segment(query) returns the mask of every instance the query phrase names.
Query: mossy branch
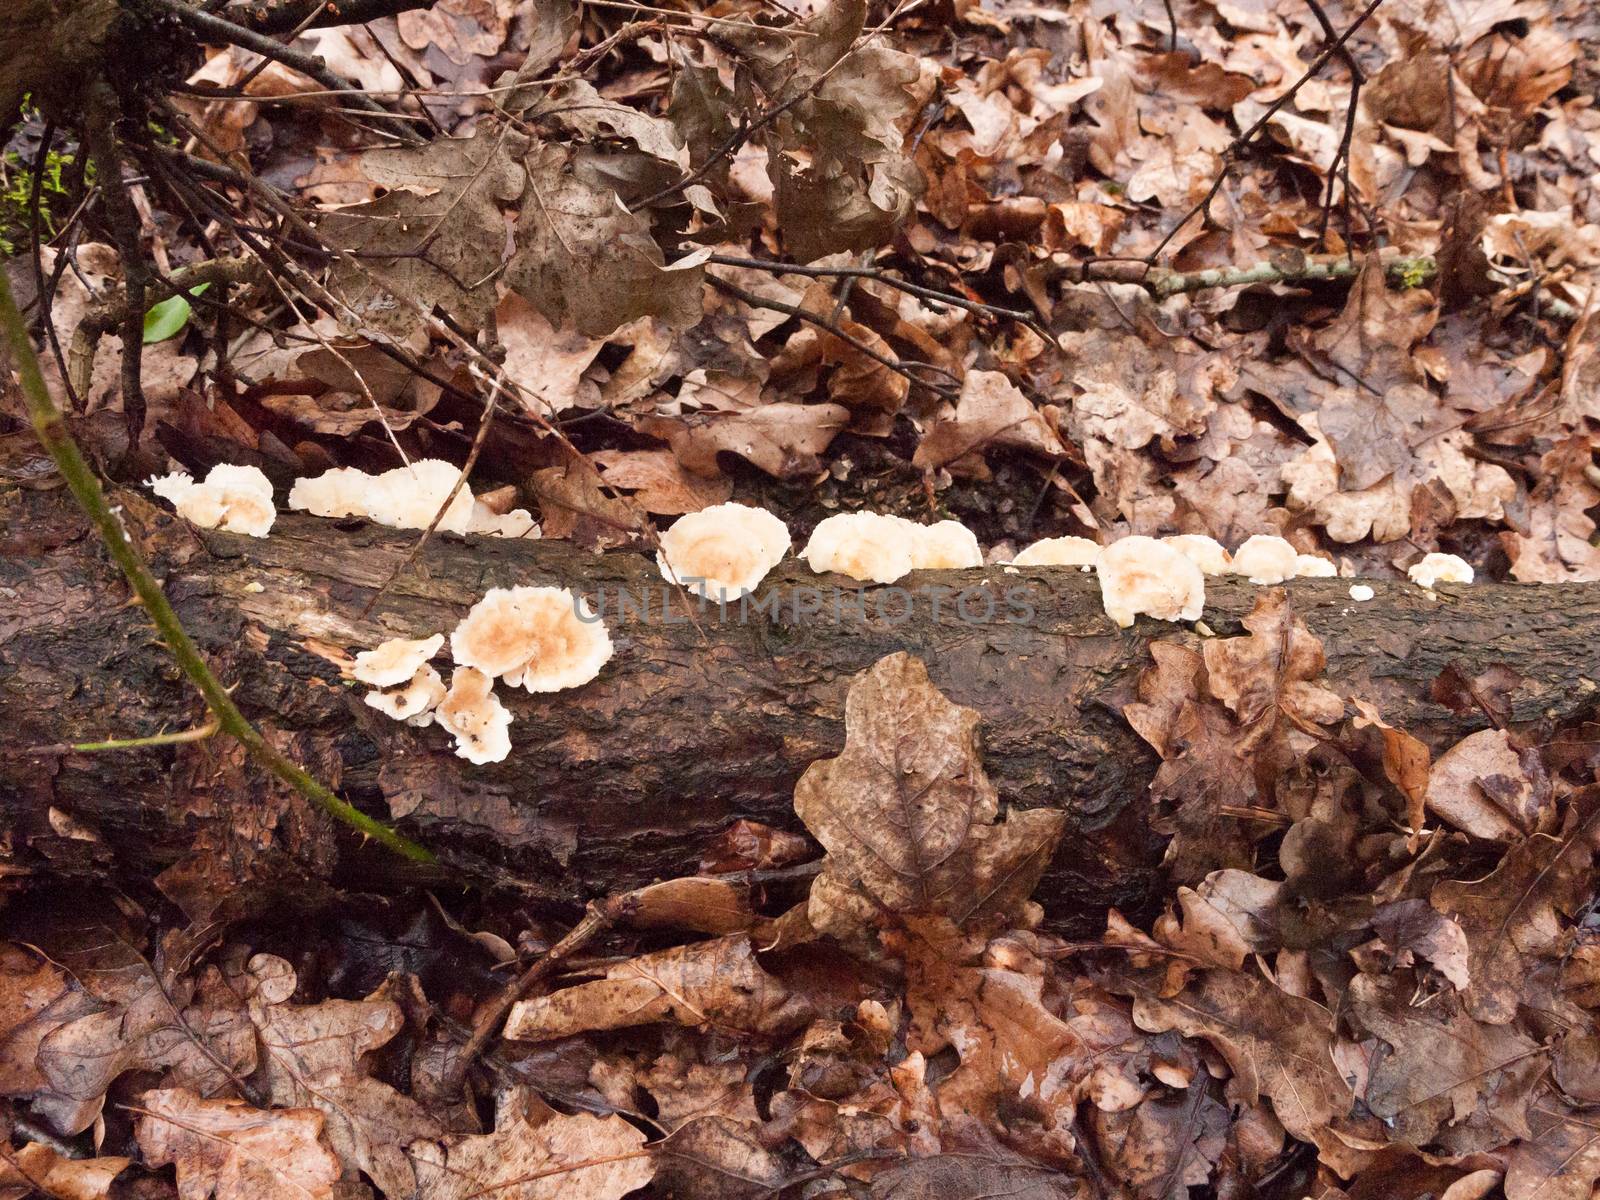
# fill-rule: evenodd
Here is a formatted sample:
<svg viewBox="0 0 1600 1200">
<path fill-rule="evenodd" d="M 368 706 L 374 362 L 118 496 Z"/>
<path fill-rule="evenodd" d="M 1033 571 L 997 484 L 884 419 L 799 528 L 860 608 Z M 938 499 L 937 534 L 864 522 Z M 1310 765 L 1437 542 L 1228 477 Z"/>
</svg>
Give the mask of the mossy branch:
<svg viewBox="0 0 1600 1200">
<path fill-rule="evenodd" d="M 79 506 L 88 515 L 112 558 L 118 565 L 186 676 L 200 691 L 222 731 L 237 739 L 258 763 L 337 820 L 407 859 L 428 864 L 435 860 L 429 851 L 351 805 L 270 745 L 258 730 L 244 717 L 188 635 L 162 589 L 105 498 L 100 483 L 82 455 L 44 381 L 37 358 L 4 273 L 0 272 L 0 330 L 14 357 L 32 423 L 40 441 L 55 462 Z"/>
</svg>

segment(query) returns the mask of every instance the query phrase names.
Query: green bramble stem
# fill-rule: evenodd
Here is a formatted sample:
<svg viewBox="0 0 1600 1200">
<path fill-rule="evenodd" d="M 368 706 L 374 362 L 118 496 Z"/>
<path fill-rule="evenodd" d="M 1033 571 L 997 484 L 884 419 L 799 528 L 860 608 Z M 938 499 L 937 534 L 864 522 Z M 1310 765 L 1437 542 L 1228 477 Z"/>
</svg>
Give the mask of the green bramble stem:
<svg viewBox="0 0 1600 1200">
<path fill-rule="evenodd" d="M 36 436 L 59 468 L 77 502 L 96 527 L 100 537 L 164 639 L 183 672 L 200 691 L 222 731 L 238 740 L 257 762 L 337 820 L 411 861 L 425 863 L 436 861 L 429 851 L 352 806 L 270 745 L 238 709 L 189 636 L 161 588 L 108 505 L 98 479 L 84 459 L 44 381 L 37 358 L 4 273 L 0 272 L 0 330 L 15 359 Z"/>
</svg>

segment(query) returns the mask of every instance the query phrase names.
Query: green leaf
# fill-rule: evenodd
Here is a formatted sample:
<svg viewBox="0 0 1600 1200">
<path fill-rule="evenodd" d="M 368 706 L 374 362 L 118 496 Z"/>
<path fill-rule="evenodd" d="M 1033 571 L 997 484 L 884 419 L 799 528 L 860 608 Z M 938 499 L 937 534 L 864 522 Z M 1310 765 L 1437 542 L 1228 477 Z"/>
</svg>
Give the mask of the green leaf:
<svg viewBox="0 0 1600 1200">
<path fill-rule="evenodd" d="M 184 295 L 174 295 L 152 306 L 145 314 L 142 341 L 147 345 L 167 340 L 179 334 L 187 325 L 192 313 L 191 305 Z M 201 283 L 187 293 L 191 296 L 199 296 L 209 287 L 210 283 Z"/>
</svg>

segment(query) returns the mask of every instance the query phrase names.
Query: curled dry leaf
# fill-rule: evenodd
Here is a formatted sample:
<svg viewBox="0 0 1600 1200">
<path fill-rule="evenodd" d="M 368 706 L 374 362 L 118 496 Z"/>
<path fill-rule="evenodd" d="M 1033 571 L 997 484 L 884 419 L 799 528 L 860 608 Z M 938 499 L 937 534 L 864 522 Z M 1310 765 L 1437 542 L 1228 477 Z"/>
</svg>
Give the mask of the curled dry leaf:
<svg viewBox="0 0 1600 1200">
<path fill-rule="evenodd" d="M 207 1100 L 185 1089 L 166 1089 L 143 1092 L 135 1109 L 135 1135 L 149 1165 L 176 1165 L 179 1200 L 332 1200 L 340 1173 L 338 1161 L 321 1142 L 323 1114 L 311 1109 L 260 1110 L 237 1100 Z"/>
<path fill-rule="evenodd" d="M 922 661 L 902 653 L 883 658 L 853 681 L 846 700 L 846 745 L 841 756 L 811 765 L 795 789 L 796 812 L 830 854 L 822 877 L 847 890 L 859 889 L 889 912 L 944 915 L 960 923 L 1009 913 L 1031 893 L 1064 827 L 1065 813 L 1049 810 L 1013 811 L 1001 822 L 998 797 L 983 770 L 977 746 L 979 715 L 953 704 L 933 686 Z M 812 922 L 824 927 L 830 918 L 813 891 Z"/>
<path fill-rule="evenodd" d="M 1514 841 L 1537 828 L 1542 802 L 1548 801 L 1548 784 L 1535 756 L 1520 753 L 1504 730 L 1492 729 L 1475 732 L 1448 749 L 1432 767 L 1425 796 L 1427 809 L 1443 821 L 1475 837 L 1502 842 Z"/>
<path fill-rule="evenodd" d="M 517 1002 L 508 1016 L 504 1036 L 511 1040 L 544 1041 L 595 1030 L 615 1029 L 661 1021 L 763 1035 L 785 1032 L 808 1019 L 809 1006 L 759 965 L 747 936 L 729 936 L 642 956 L 609 968 L 604 979 L 567 988 L 544 997 Z"/>
</svg>

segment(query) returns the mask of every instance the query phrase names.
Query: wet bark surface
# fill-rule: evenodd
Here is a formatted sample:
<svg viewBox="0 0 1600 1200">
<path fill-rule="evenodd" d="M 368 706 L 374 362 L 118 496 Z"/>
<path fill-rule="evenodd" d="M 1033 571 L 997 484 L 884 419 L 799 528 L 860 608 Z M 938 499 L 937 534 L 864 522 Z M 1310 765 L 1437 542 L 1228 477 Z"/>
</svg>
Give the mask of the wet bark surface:
<svg viewBox="0 0 1600 1200">
<path fill-rule="evenodd" d="M 588 554 L 567 544 L 438 538 L 366 618 L 360 610 L 410 550 L 417 534 L 284 514 L 267 540 L 192 530 L 132 496 L 121 497 L 179 612 L 249 717 L 360 806 L 398 822 L 460 869 L 491 872 L 536 896 L 573 901 L 693 870 L 708 841 L 738 817 L 796 829 L 791 789 L 808 763 L 841 750 L 844 693 L 854 673 L 901 649 L 923 657 L 938 688 L 982 714 L 987 769 L 1008 804 L 1065 808 L 1071 829 L 1037 895 L 1059 926 L 1097 928 L 1108 904 L 1137 911 L 1153 892 L 1161 842 L 1148 830 L 1145 792 L 1157 760 L 1120 717 L 1155 637 L 1197 642 L 1194 631 L 1150 620 L 1119 631 L 1104 617 L 1094 576 L 1051 567 L 919 573 L 895 589 L 865 588 L 787 563 L 763 587 L 761 609 L 687 612 L 640 553 Z M 64 493 L 22 492 L 0 498 L 0 817 L 16 871 L 73 875 L 124 869 L 150 873 L 192 916 L 218 878 L 325 878 L 351 849 L 317 814 L 264 780 L 219 739 L 180 747 L 93 754 L 20 749 L 199 725 L 205 714 Z M 1409 585 L 1374 582 L 1375 600 L 1352 601 L 1347 580 L 1300 580 L 1288 586 L 1297 613 L 1325 643 L 1332 686 L 1375 703 L 1386 718 L 1440 747 L 1487 722 L 1433 703 L 1428 688 L 1444 666 L 1507 664 L 1524 678 L 1513 697 L 1515 722 L 1581 717 L 1595 706 L 1600 587 L 1483 585 L 1428 593 Z M 598 681 L 549 697 L 500 689 L 515 718 L 508 761 L 480 768 L 455 757 L 446 733 L 397 724 L 362 703 L 362 689 L 342 682 L 335 659 L 389 637 L 448 632 L 488 586 L 569 585 L 603 607 L 617 651 Z M 1209 581 L 1205 622 L 1221 636 L 1237 633 L 1258 589 L 1230 579 Z"/>
</svg>

